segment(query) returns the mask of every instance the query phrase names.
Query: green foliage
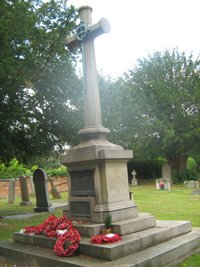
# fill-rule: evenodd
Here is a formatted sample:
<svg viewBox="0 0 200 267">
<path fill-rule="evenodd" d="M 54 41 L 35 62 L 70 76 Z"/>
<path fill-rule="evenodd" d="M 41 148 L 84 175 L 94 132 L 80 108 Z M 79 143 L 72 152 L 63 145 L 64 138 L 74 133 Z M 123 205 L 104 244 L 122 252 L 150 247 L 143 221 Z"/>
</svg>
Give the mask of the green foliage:
<svg viewBox="0 0 200 267">
<path fill-rule="evenodd" d="M 14 158 L 9 163 L 7 167 L 4 163 L 1 163 L 0 166 L 0 178 L 18 178 L 19 176 L 26 175 L 31 175 L 31 171 L 25 167 L 24 168 L 23 164 L 20 164 L 18 160 Z"/>
<path fill-rule="evenodd" d="M 77 17 L 77 13 L 73 6 L 67 6 L 66 1 L 60 0 L 43 1 L 39 0 L 27 0 L 15 1 L 1 0 L 0 9 L 0 34 L 1 38 L 0 43 L 0 133 L 1 143 L 0 160 L 6 163 L 10 161 L 13 157 L 17 157 L 20 161 L 25 163 L 29 162 L 36 156 L 46 156 L 51 149 L 62 149 L 64 144 L 73 144 L 77 142 L 77 135 L 78 125 L 80 118 L 80 111 L 82 96 L 80 82 L 75 72 L 75 65 L 74 60 L 76 53 L 68 51 L 65 46 L 65 38 L 74 30 Z"/>
<path fill-rule="evenodd" d="M 161 159 L 153 160 L 134 159 L 128 162 L 128 170 L 129 182 L 131 181 L 132 177 L 132 171 L 135 170 L 137 174 L 136 177 L 138 179 L 153 179 L 160 178 L 162 177 L 162 173 L 161 171 L 164 160 L 160 158 Z"/>
<path fill-rule="evenodd" d="M 191 180 L 196 180 L 194 181 L 198 180 L 198 175 L 196 171 L 191 169 L 186 169 L 181 172 L 179 178 L 178 176 L 178 181 L 181 182 Z"/>
<path fill-rule="evenodd" d="M 188 157 L 187 162 L 187 168 L 190 169 L 194 171 L 196 171 L 197 167 L 197 163 L 196 163 L 195 159 L 191 158 L 193 157 Z"/>
<path fill-rule="evenodd" d="M 67 167 L 63 165 L 57 168 L 51 169 L 47 169 L 46 171 L 47 175 L 54 176 L 66 176 L 67 174 Z"/>
<path fill-rule="evenodd" d="M 30 168 L 25 167 L 25 166 L 16 159 L 14 157 L 14 159 L 10 161 L 8 165 L 6 165 L 3 163 L 0 164 L 0 178 L 17 178 L 22 175 L 33 175 L 33 172 L 39 167 L 38 165 L 34 165 Z M 44 166 L 44 171 L 45 171 L 47 175 L 54 176 L 66 176 L 67 174 L 67 167 L 63 165 L 49 169 Z"/>
<path fill-rule="evenodd" d="M 105 225 L 106 229 L 107 229 L 111 228 L 112 222 L 112 217 L 110 214 L 106 216 L 105 221 Z"/>
<path fill-rule="evenodd" d="M 160 156 L 167 159 L 173 170 L 177 170 L 179 172 L 186 167 L 186 162 L 187 156 L 196 152 L 198 155 L 200 148 L 200 80 L 200 62 L 199 58 L 194 58 L 192 54 L 188 56 L 183 52 L 179 52 L 177 48 L 171 51 L 167 50 L 163 52 L 157 51 L 145 58 L 139 59 L 137 65 L 131 70 L 115 81 L 101 78 L 100 82 L 104 120 L 105 126 L 112 130 L 110 136 L 112 142 L 123 145 L 126 148 L 133 149 L 134 153 L 137 158 L 156 158 Z"/>
</svg>

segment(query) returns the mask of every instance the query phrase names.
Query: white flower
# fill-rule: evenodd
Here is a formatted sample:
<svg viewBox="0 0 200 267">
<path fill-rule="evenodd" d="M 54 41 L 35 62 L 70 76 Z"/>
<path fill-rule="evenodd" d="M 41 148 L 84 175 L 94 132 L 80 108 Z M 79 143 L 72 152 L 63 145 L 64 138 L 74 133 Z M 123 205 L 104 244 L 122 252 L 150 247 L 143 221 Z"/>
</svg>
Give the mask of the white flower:
<svg viewBox="0 0 200 267">
<path fill-rule="evenodd" d="M 109 234 L 107 234 L 106 237 L 111 238 L 115 235 L 112 233 Z"/>
<path fill-rule="evenodd" d="M 66 233 L 68 230 L 66 229 L 64 230 L 56 230 L 56 231 L 58 235 L 62 235 Z"/>
</svg>

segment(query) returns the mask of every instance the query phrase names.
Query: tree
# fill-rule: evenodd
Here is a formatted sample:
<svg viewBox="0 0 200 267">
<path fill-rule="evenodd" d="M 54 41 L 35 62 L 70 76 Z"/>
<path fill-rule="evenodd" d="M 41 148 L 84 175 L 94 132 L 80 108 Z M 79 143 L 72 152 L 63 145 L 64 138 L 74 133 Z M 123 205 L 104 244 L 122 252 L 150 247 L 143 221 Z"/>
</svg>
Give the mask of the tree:
<svg viewBox="0 0 200 267">
<path fill-rule="evenodd" d="M 127 148 L 127 145 L 134 150 L 136 155 L 145 158 L 162 156 L 166 158 L 173 168 L 177 170 L 178 172 L 186 167 L 186 162 L 187 156 L 193 153 L 199 148 L 200 140 L 200 74 L 200 63 L 199 59 L 194 59 L 192 53 L 188 58 L 184 53 L 180 53 L 176 48 L 172 51 L 156 52 L 151 56 L 138 60 L 138 64 L 134 69 L 129 71 L 121 80 L 121 84 L 119 87 L 119 79 L 116 83 L 116 88 L 113 84 L 111 88 L 115 88 L 117 97 L 112 101 L 118 104 L 118 109 L 111 112 L 122 113 L 115 123 L 119 125 L 126 132 L 124 141 Z"/>
<path fill-rule="evenodd" d="M 74 60 L 76 53 L 71 54 L 65 47 L 65 37 L 73 31 L 77 17 L 77 13 L 73 6 L 67 7 L 64 1 L 60 0 L 56 1 L 52 0 L 45 3 L 40 0 L 25 0 L 15 1 L 1 0 L 0 17 L 0 129 L 1 149 L 0 156 L 0 160 L 7 162 L 15 156 L 21 161 L 28 162 L 32 157 L 45 155 L 50 150 L 56 147 L 62 147 L 65 143 L 72 144 L 77 143 L 75 132 L 77 132 L 80 115 L 81 99 L 80 82 L 75 73 L 75 67 Z"/>
</svg>

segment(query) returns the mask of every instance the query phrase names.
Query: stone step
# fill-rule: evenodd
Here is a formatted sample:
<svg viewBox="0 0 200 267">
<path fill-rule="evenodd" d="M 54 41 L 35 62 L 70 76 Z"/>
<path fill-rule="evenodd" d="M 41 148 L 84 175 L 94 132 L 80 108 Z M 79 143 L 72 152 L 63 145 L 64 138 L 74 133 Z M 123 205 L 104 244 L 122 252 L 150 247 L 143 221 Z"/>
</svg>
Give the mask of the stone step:
<svg viewBox="0 0 200 267">
<path fill-rule="evenodd" d="M 113 223 L 112 226 L 114 234 L 115 233 L 117 233 L 122 236 L 125 235 L 141 231 L 156 226 L 156 221 L 155 217 L 148 213 L 139 213 L 139 215 L 138 217 Z"/>
<path fill-rule="evenodd" d="M 145 229 L 150 228 L 156 226 L 156 221 L 155 217 L 148 213 L 139 213 L 138 217 L 136 217 L 129 219 L 113 223 L 112 226 L 113 232 L 123 236 L 124 235 L 144 230 Z M 101 230 L 106 226 L 103 224 L 98 224 L 88 223 L 84 222 L 84 223 L 77 224 L 76 223 L 74 227 L 78 230 L 81 235 L 82 236 L 87 237 L 91 237 L 93 236 L 101 233 Z"/>
<path fill-rule="evenodd" d="M 174 266 L 174 265 L 193 253 L 200 248 L 200 229 L 196 230 L 195 230 L 180 236 L 174 238 L 157 245 L 147 248 L 143 250 L 118 259 L 113 261 L 108 261 L 101 259 L 89 257 L 82 255 L 64 258 L 62 257 L 57 257 L 52 250 L 32 246 L 10 241 L 0 241 L 0 256 L 8 259 L 19 267 L 36 267 L 34 266 L 41 267 L 47 266 L 50 267 L 87 267 L 99 267 L 103 265 L 105 267 L 117 266 L 130 267 L 163 267 Z M 102 251 L 103 254 L 103 248 Z"/>
<path fill-rule="evenodd" d="M 82 238 L 80 246 L 80 253 L 87 255 L 92 257 L 101 258 L 112 261 L 117 259 L 145 249 L 149 247 L 153 246 L 171 239 L 180 235 L 182 235 L 190 231 L 191 231 L 191 223 L 187 221 L 182 222 L 178 221 L 172 221 L 172 224 L 170 226 L 170 221 L 163 223 L 159 221 L 158 226 L 141 231 L 131 234 L 123 236 L 121 241 L 116 243 L 110 244 L 103 244 L 99 245 L 95 244 L 95 245 L 90 243 L 90 239 L 86 238 Z"/>
<path fill-rule="evenodd" d="M 131 234 L 126 235 L 122 237 L 122 241 L 116 243 L 110 244 L 105 244 L 97 245 L 91 244 L 90 239 L 86 237 L 82 237 L 81 242 L 79 248 L 80 253 L 89 256 L 98 258 L 102 258 L 106 260 L 114 260 L 121 257 L 128 255 L 146 248 L 168 240 L 177 236 L 191 231 L 191 223 L 186 221 L 183 222 L 179 221 L 158 221 L 157 227 L 150 228 Z M 13 233 L 13 241 L 21 243 L 31 245 L 38 247 L 53 249 L 56 239 L 54 238 L 49 238 L 45 236 L 39 235 L 30 235 L 17 233 Z"/>
</svg>

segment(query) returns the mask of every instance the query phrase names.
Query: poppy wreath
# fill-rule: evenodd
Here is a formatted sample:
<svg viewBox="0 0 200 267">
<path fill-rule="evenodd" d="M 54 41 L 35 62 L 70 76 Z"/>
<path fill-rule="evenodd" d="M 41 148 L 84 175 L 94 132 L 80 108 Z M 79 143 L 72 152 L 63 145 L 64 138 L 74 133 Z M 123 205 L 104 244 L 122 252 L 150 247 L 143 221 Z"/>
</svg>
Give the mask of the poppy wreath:
<svg viewBox="0 0 200 267">
<path fill-rule="evenodd" d="M 117 234 L 115 234 L 111 233 L 113 234 L 102 235 L 104 234 L 93 236 L 90 241 L 90 242 L 94 244 L 101 244 L 118 242 L 119 241 L 123 239 Z"/>
<path fill-rule="evenodd" d="M 30 226 L 26 227 L 25 226 L 21 233 L 32 234 L 38 234 L 36 235 L 44 234 L 49 237 L 55 237 L 58 239 L 57 240 L 54 247 L 54 251 L 55 251 L 57 256 L 69 256 L 74 254 L 74 253 L 78 248 L 81 238 L 79 232 L 75 229 L 74 228 L 72 222 L 65 217 L 65 216 L 58 218 L 56 216 L 52 215 L 46 219 L 43 223 L 38 225 L 39 226 Z M 69 243 L 69 246 L 66 246 L 66 242 Z"/>
</svg>

